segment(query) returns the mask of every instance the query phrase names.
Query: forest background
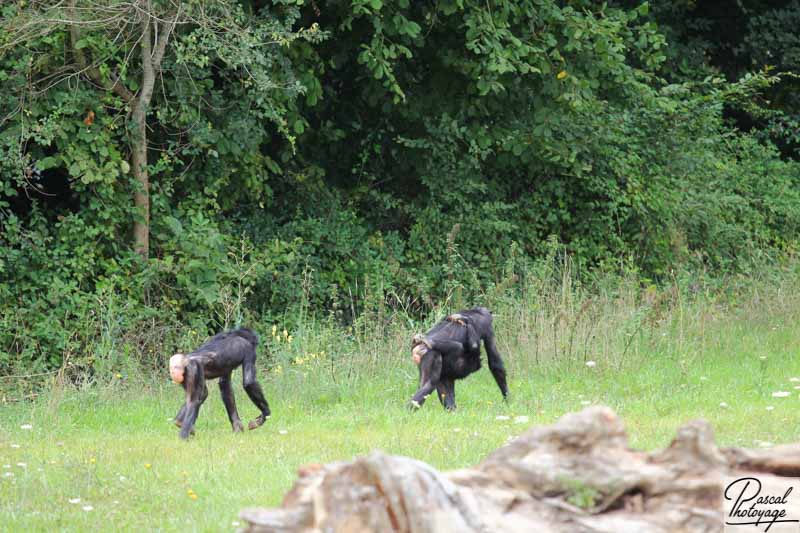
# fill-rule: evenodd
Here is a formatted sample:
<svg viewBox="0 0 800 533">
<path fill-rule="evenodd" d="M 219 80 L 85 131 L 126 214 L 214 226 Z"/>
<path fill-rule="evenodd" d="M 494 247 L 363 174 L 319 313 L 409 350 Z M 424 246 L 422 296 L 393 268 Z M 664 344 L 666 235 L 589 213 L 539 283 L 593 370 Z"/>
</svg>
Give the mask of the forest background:
<svg viewBox="0 0 800 533">
<path fill-rule="evenodd" d="M 479 303 L 506 310 L 510 301 L 544 306 L 545 286 L 570 284 L 593 295 L 617 279 L 639 289 L 629 300 L 630 316 L 616 324 L 627 336 L 683 298 L 721 293 L 771 272 L 794 272 L 800 217 L 800 81 L 800 2 L 740 0 L 736 2 L 544 0 L 412 2 L 408 0 L 305 1 L 21 0 L 0 6 L 0 375 L 17 378 L 56 373 L 74 382 L 94 382 L 162 368 L 167 355 L 222 329 L 242 324 L 258 330 L 274 354 L 262 364 L 274 370 L 297 362 L 290 338 L 315 329 L 314 353 L 337 357 L 336 343 L 349 336 L 430 322 L 441 311 Z M 567 314 L 565 300 L 550 300 L 554 353 L 573 353 L 574 324 L 598 301 L 587 296 Z"/>
</svg>

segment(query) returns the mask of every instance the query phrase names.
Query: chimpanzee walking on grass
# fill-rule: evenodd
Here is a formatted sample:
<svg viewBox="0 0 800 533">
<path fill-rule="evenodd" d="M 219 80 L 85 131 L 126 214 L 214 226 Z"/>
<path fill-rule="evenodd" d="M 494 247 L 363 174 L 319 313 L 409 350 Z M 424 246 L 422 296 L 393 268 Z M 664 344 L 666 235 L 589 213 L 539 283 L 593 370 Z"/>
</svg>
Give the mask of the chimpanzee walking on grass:
<svg viewBox="0 0 800 533">
<path fill-rule="evenodd" d="M 256 348 L 258 340 L 253 331 L 245 328 L 217 334 L 196 350 L 187 355 L 177 353 L 170 358 L 170 372 L 173 382 L 181 384 L 186 393 L 186 400 L 175 418 L 175 424 L 181 428 L 180 436 L 183 440 L 193 433 L 200 407 L 208 396 L 206 380 L 219 378 L 219 386 L 223 402 L 234 431 L 243 431 L 243 426 L 236 409 L 231 380 L 232 371 L 241 365 L 243 370 L 243 386 L 250 399 L 262 413 L 248 425 L 251 430 L 261 426 L 270 415 L 270 410 L 261 388 L 256 379 Z"/>
<path fill-rule="evenodd" d="M 487 350 L 489 368 L 505 400 L 509 396 L 504 365 L 496 346 L 492 324 L 493 318 L 489 310 L 483 307 L 479 307 L 450 315 L 438 323 L 424 335 L 415 335 L 412 344 L 412 358 L 419 368 L 420 376 L 420 387 L 411 400 L 411 407 L 419 408 L 433 391 L 437 390 L 440 401 L 447 410 L 456 409 L 455 396 L 455 380 L 464 378 L 480 368 L 480 340 Z"/>
</svg>

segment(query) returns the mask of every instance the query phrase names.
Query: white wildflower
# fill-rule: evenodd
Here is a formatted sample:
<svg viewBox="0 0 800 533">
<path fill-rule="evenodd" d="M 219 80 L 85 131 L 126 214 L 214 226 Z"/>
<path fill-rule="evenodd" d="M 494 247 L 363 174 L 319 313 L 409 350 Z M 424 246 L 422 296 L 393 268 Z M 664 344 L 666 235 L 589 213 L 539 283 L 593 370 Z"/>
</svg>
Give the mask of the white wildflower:
<svg viewBox="0 0 800 533">
<path fill-rule="evenodd" d="M 20 429 L 25 430 L 30 430 L 34 427 L 30 424 L 24 424 L 20 426 Z"/>
<path fill-rule="evenodd" d="M 596 366 L 598 364 L 594 361 L 590 360 L 585 363 L 587 367 L 592 368 Z"/>
<path fill-rule="evenodd" d="M 720 402 L 719 407 L 723 408 L 727 408 L 728 406 L 729 405 L 725 402 Z"/>
<path fill-rule="evenodd" d="M 519 415 L 521 416 L 516 416 L 514 419 L 514 423 L 518 424 L 522 424 L 530 422 L 529 421 L 529 417 L 524 415 Z"/>
<path fill-rule="evenodd" d="M 510 417 L 505 415 L 498 415 L 497 417 L 496 415 L 496 420 L 501 421 L 505 421 L 510 419 Z"/>
<path fill-rule="evenodd" d="M 88 512 L 89 512 L 93 510 L 94 509 L 92 505 L 86 505 L 81 508 L 85 511 Z"/>
<path fill-rule="evenodd" d="M 72 498 L 68 500 L 70 504 L 77 504 L 81 502 L 81 498 Z"/>
<path fill-rule="evenodd" d="M 773 406 L 770 405 L 765 408 L 767 409 L 765 410 L 770 411 L 774 410 L 774 406 Z"/>
<path fill-rule="evenodd" d="M 777 391 L 772 393 L 772 397 L 779 398 L 787 397 L 791 395 L 791 393 L 787 391 Z"/>
</svg>

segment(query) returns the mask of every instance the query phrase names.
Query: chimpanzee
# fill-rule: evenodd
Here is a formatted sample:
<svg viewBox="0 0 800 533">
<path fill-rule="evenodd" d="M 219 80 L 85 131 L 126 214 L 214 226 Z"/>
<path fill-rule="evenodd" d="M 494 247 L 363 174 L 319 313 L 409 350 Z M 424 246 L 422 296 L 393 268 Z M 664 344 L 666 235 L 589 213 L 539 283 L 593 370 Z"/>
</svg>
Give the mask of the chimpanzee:
<svg viewBox="0 0 800 533">
<path fill-rule="evenodd" d="M 505 367 L 496 346 L 492 324 L 493 318 L 489 310 L 483 307 L 479 307 L 450 315 L 438 323 L 424 335 L 415 335 L 412 345 L 412 358 L 419 368 L 420 374 L 420 387 L 411 400 L 411 407 L 419 408 L 435 388 L 441 402 L 446 410 L 455 410 L 455 380 L 464 378 L 481 367 L 479 341 L 483 340 L 487 352 L 489 367 L 504 399 L 508 397 Z"/>
<path fill-rule="evenodd" d="M 186 400 L 175 418 L 175 424 L 181 428 L 180 437 L 185 439 L 194 432 L 194 426 L 201 406 L 208 394 L 206 380 L 219 378 L 219 387 L 229 419 L 235 432 L 243 431 L 243 426 L 236 409 L 231 380 L 232 371 L 241 365 L 243 370 L 243 386 L 250 399 L 262 413 L 257 418 L 249 423 L 250 430 L 260 427 L 270 415 L 270 410 L 261 388 L 256 379 L 256 348 L 258 339 L 254 332 L 245 328 L 217 334 L 196 350 L 187 355 L 177 353 L 170 358 L 170 374 L 174 383 L 181 384 L 186 393 Z"/>
</svg>

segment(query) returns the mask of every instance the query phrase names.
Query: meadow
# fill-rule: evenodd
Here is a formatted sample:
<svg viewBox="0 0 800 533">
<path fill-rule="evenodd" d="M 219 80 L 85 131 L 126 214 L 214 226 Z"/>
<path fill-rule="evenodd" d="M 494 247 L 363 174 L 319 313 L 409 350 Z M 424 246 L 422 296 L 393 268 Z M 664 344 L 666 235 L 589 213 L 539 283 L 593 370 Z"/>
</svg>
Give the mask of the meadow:
<svg viewBox="0 0 800 533">
<path fill-rule="evenodd" d="M 69 384 L 55 380 L 34 398 L 17 400 L 10 380 L 5 380 L 0 411 L 0 522 L 5 531 L 69 530 L 234 531 L 242 507 L 279 505 L 301 465 L 350 459 L 375 449 L 422 459 L 443 470 L 470 466 L 532 425 L 551 423 L 563 414 L 591 404 L 609 405 L 624 417 L 633 447 L 651 449 L 666 446 L 681 423 L 701 417 L 712 422 L 719 444 L 758 447 L 800 440 L 800 333 L 795 326 L 800 309 L 794 266 L 768 278 L 740 277 L 712 287 L 696 281 L 657 288 L 622 279 L 608 285 L 578 283 L 572 275 L 546 283 L 530 282 L 522 295 L 494 298 L 498 344 L 509 368 L 511 399 L 506 405 L 486 367 L 456 387 L 458 411 L 448 414 L 433 397 L 416 413 L 405 408 L 416 387 L 416 370 L 409 359 L 408 338 L 432 322 L 417 323 L 397 311 L 374 309 L 347 328 L 307 319 L 303 327 L 284 333 L 280 325 L 262 332 L 263 344 L 259 376 L 274 414 L 259 430 L 233 435 L 215 385 L 202 409 L 194 438 L 182 443 L 170 421 L 182 401 L 182 390 L 168 382 L 167 373 L 142 375 L 128 367 L 89 383 Z M 243 420 L 253 419 L 257 413 L 237 382 L 236 395 Z"/>
</svg>

